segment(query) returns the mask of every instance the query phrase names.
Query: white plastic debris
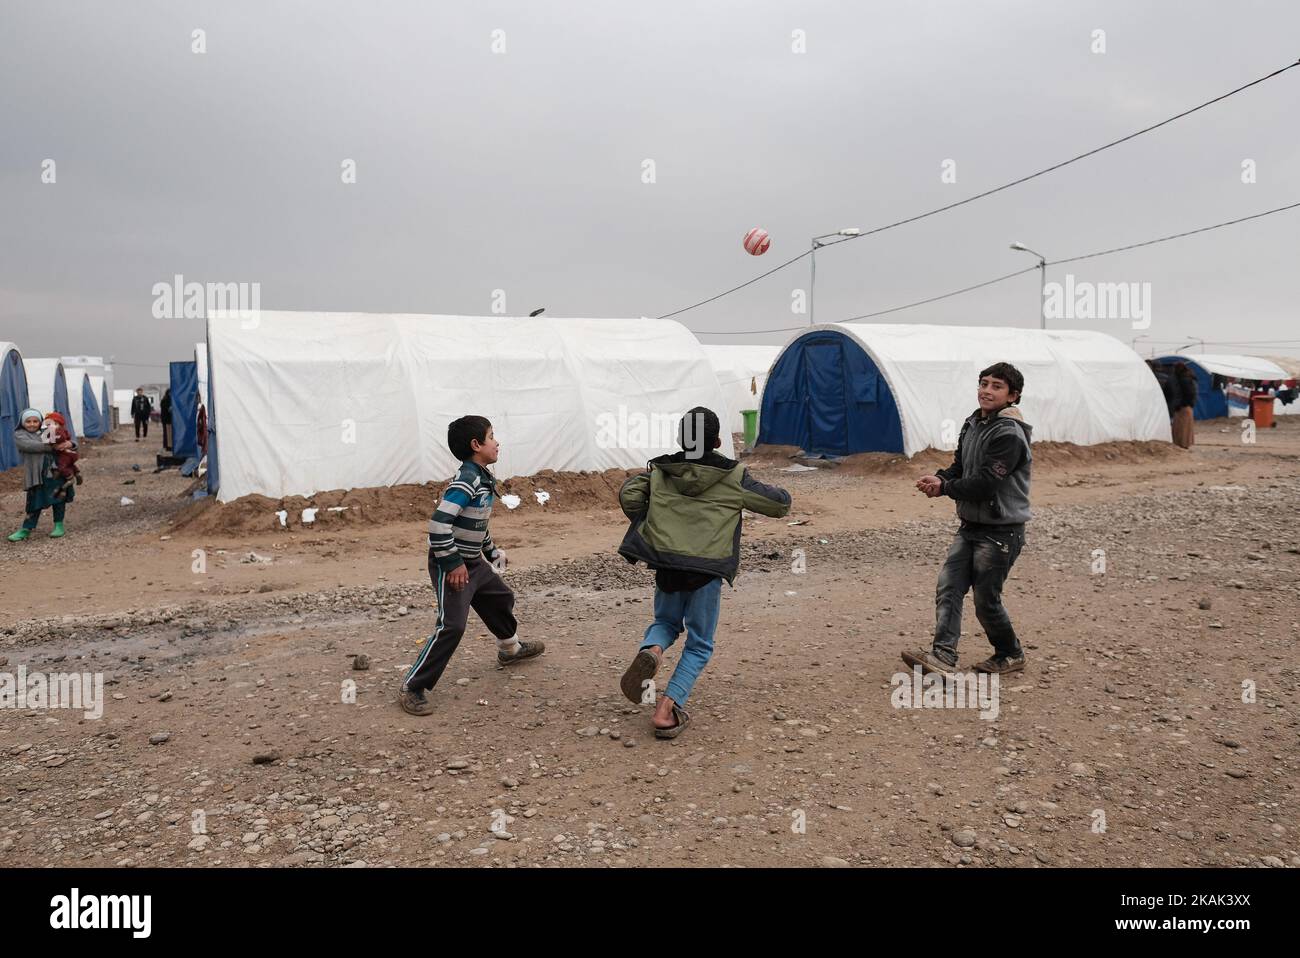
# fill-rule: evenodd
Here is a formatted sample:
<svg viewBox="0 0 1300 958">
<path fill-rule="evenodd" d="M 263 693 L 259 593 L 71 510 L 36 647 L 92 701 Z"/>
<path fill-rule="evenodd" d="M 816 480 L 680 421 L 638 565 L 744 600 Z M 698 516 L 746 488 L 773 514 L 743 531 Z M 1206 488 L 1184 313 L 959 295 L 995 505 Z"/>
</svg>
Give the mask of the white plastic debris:
<svg viewBox="0 0 1300 958">
<path fill-rule="evenodd" d="M 240 563 L 259 564 L 269 564 L 273 562 L 272 557 L 263 556 L 251 551 L 240 559 Z"/>
<path fill-rule="evenodd" d="M 512 510 L 518 507 L 521 503 L 520 497 L 512 494 L 505 494 L 500 497 L 502 502 L 507 508 Z"/>
<path fill-rule="evenodd" d="M 134 501 L 126 496 L 121 497 L 120 506 L 127 506 L 134 505 Z"/>
<path fill-rule="evenodd" d="M 287 510 L 279 510 L 276 514 L 281 527 L 286 527 L 287 523 L 287 517 L 288 515 Z"/>
<path fill-rule="evenodd" d="M 784 468 L 780 471 L 788 473 L 796 473 L 814 471 L 818 471 L 816 467 L 812 467 L 796 463 Z"/>
<path fill-rule="evenodd" d="M 328 507 L 327 511 L 332 512 L 339 512 L 347 510 L 350 507 L 342 506 L 337 506 L 333 507 Z"/>
<path fill-rule="evenodd" d="M 310 524 L 314 522 L 319 508 L 311 508 L 306 508 L 302 511 L 301 520 L 303 524 Z"/>
<path fill-rule="evenodd" d="M 544 505 L 549 501 L 551 497 L 549 493 L 543 490 L 536 490 L 534 494 L 539 504 Z"/>
</svg>

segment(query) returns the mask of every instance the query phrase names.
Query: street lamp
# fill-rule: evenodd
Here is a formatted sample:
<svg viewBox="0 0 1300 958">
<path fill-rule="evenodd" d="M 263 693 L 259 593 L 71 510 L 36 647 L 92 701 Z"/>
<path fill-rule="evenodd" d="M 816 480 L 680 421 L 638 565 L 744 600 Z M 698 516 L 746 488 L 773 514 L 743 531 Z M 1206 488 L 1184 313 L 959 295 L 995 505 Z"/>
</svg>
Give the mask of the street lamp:
<svg viewBox="0 0 1300 958">
<path fill-rule="evenodd" d="M 545 311 L 545 307 L 536 309 L 529 313 L 529 318 L 533 318 L 538 316 Z"/>
<path fill-rule="evenodd" d="M 814 317 L 815 279 L 816 275 L 815 264 L 815 255 L 818 248 L 834 244 L 861 235 L 861 230 L 857 228 L 847 228 L 812 238 L 811 243 L 811 278 L 809 298 L 809 309 L 810 325 L 814 325 Z"/>
<path fill-rule="evenodd" d="M 1044 256 L 1019 242 L 1013 242 L 1010 246 L 1011 250 L 1023 251 L 1039 257 L 1040 281 L 1040 328 L 1045 329 L 1046 325 L 1045 287 L 1046 281 L 1046 260 Z"/>
</svg>

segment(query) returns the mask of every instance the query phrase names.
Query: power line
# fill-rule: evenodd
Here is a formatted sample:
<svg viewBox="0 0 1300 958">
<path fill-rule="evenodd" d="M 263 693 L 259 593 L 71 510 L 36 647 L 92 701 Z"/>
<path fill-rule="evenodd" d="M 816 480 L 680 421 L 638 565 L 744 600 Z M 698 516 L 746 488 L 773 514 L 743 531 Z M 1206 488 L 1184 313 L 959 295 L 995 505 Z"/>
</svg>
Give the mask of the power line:
<svg viewBox="0 0 1300 958">
<path fill-rule="evenodd" d="M 1243 91 L 1273 78 L 1300 65 L 1300 59 L 1285 66 L 1205 102 L 1120 138 L 1035 172 L 958 201 L 881 226 L 869 229 L 847 239 L 858 239 L 924 219 L 990 196 L 1060 169 L 1181 119 Z M 746 282 L 701 301 L 660 316 L 665 319 L 707 304 L 760 280 L 810 255 L 809 250 Z"/>
<path fill-rule="evenodd" d="M 1047 266 L 1059 265 L 1149 246 L 1257 219 L 1277 213 L 1300 208 L 1299 202 L 1251 215 L 1141 242 L 1062 259 L 1046 261 Z M 1031 266 L 986 281 L 925 299 L 839 321 L 849 322 L 867 319 L 924 305 L 989 286 L 1038 269 L 1038 266 Z M 758 334 L 766 332 L 788 332 L 809 327 L 805 326 L 757 330 L 717 331 L 713 334 L 733 334 L 737 335 Z"/>
</svg>

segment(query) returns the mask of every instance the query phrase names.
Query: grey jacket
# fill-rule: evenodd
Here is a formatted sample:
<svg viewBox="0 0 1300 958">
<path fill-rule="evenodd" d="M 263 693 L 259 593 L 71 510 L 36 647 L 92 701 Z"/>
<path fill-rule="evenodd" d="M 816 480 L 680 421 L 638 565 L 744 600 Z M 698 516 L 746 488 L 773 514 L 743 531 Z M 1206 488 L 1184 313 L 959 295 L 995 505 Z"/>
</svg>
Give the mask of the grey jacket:
<svg viewBox="0 0 1300 958">
<path fill-rule="evenodd" d="M 30 433 L 20 426 L 14 433 L 15 444 L 22 457 L 24 472 L 24 490 L 41 485 L 54 463 L 51 446 L 41 441 L 39 434 Z"/>
<path fill-rule="evenodd" d="M 1032 427 L 1026 423 L 1017 407 L 1007 406 L 997 416 L 982 418 L 978 409 L 965 421 L 958 442 L 958 446 L 952 466 L 935 474 L 943 481 L 942 493 L 957 501 L 958 516 L 963 523 L 984 526 L 1019 526 L 1031 520 L 1029 498 L 1032 457 L 1030 446 Z"/>
</svg>

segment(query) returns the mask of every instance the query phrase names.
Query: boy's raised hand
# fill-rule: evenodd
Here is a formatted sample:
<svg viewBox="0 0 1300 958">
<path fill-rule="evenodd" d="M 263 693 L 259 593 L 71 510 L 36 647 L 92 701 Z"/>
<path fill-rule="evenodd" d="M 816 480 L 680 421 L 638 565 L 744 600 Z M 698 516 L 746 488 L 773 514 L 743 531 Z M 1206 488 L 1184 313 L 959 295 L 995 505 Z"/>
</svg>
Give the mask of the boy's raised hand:
<svg viewBox="0 0 1300 958">
<path fill-rule="evenodd" d="M 916 488 L 927 496 L 932 498 L 940 495 L 940 491 L 942 487 L 942 482 L 937 476 L 927 475 L 918 479 L 915 484 Z"/>
<path fill-rule="evenodd" d="M 447 581 L 453 590 L 461 591 L 468 585 L 469 577 L 467 566 L 462 564 L 447 574 Z"/>
</svg>

